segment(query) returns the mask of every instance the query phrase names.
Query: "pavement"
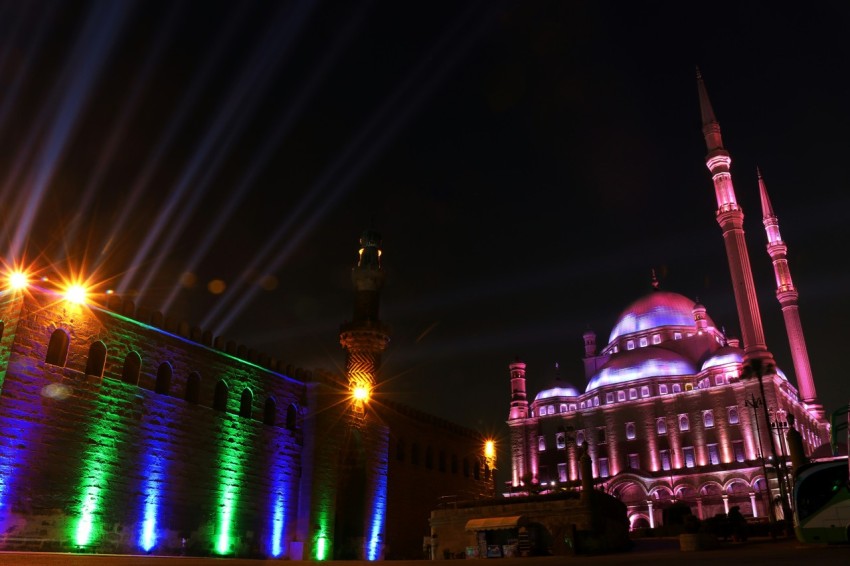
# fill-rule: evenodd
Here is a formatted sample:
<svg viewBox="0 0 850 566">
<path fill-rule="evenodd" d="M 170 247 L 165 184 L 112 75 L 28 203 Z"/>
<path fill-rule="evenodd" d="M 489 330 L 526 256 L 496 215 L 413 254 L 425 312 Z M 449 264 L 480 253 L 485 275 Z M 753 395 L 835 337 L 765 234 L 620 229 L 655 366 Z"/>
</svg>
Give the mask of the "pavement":
<svg viewBox="0 0 850 566">
<path fill-rule="evenodd" d="M 704 551 L 682 552 L 676 538 L 636 539 L 634 548 L 629 552 L 596 556 L 557 556 L 524 558 L 478 559 L 474 562 L 488 562 L 490 566 L 567 566 L 642 565 L 661 566 L 672 565 L 681 566 L 683 562 L 690 566 L 713 565 L 725 563 L 729 565 L 763 565 L 777 566 L 809 564 L 850 564 L 850 545 L 802 544 L 793 539 L 754 538 L 742 543 L 721 543 L 718 549 Z M 214 563 L 223 566 L 257 566 L 263 564 L 281 564 L 279 560 L 144 556 L 0 552 L 0 566 L 209 566 Z M 427 561 L 419 560 L 388 561 L 389 566 L 425 566 Z M 364 566 L 367 562 L 355 561 L 325 561 L 326 566 Z M 291 566 L 308 566 L 315 563 L 288 561 Z M 458 561 L 443 561 L 446 566 Z"/>
</svg>

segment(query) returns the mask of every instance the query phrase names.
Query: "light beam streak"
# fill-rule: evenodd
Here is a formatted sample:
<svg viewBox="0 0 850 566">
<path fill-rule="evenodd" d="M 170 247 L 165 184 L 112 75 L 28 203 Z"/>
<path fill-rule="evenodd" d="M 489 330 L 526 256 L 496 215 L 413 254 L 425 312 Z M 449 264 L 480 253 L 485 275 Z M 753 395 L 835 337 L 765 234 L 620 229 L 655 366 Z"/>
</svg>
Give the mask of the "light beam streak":
<svg viewBox="0 0 850 566">
<path fill-rule="evenodd" d="M 127 4 L 107 2 L 93 7 L 71 57 L 62 74 L 71 81 L 66 90 L 62 81 L 56 87 L 66 91 L 58 110 L 46 143 L 36 161 L 33 183 L 29 184 L 28 196 L 10 246 L 10 257 L 18 257 L 26 239 L 45 192 L 70 135 L 74 128 L 84 105 L 116 36 L 121 29 L 128 11 Z"/>
<path fill-rule="evenodd" d="M 348 23 L 341 33 L 336 35 L 336 39 L 318 65 L 314 66 L 312 72 L 294 100 L 289 104 L 282 106 L 284 112 L 281 118 L 275 122 L 279 124 L 273 133 L 267 140 L 252 161 L 248 172 L 244 175 L 237 188 L 230 192 L 230 197 L 220 209 L 212 224 L 205 232 L 204 238 L 196 248 L 183 272 L 193 272 L 209 250 L 229 219 L 232 211 L 236 209 L 247 194 L 283 139 L 287 135 L 316 90 L 323 80 L 344 48 L 354 36 L 354 32 L 358 29 L 366 10 L 362 4 L 361 9 Z M 167 312 L 173 303 L 182 286 L 177 283 L 160 307 L 160 312 Z"/>
<path fill-rule="evenodd" d="M 153 154 L 149 156 L 141 173 L 137 176 L 121 211 L 116 219 L 100 253 L 101 263 L 119 234 L 125 230 L 129 216 L 134 212 L 139 200 L 146 190 L 155 171 L 166 152 L 171 147 L 193 108 L 197 103 L 212 75 L 231 40 L 246 16 L 245 4 L 237 7 L 237 13 L 232 17 L 227 18 L 227 26 L 219 36 L 219 40 L 212 51 L 205 59 L 204 64 L 193 77 L 191 84 L 168 123 L 167 129 L 154 150 Z M 124 293 L 129 285 L 128 276 L 115 289 L 120 293 Z M 131 277 L 140 266 L 131 264 L 126 271 Z"/>
<path fill-rule="evenodd" d="M 488 20 L 479 21 L 476 27 L 469 29 L 470 21 L 474 19 L 474 9 L 470 8 L 454 22 L 452 27 L 428 53 L 349 144 L 328 170 L 311 189 L 289 217 L 275 233 L 235 285 L 231 286 L 226 297 L 231 300 L 239 292 L 235 305 L 228 308 L 228 315 L 215 326 L 215 333 L 221 335 L 256 295 L 258 287 L 251 288 L 243 292 L 241 288 L 252 273 L 263 263 L 265 271 L 273 272 L 279 269 L 313 228 L 371 165 L 425 101 L 490 25 Z M 355 162 L 348 173 L 340 180 L 336 180 L 336 173 L 347 165 L 366 141 L 372 137 L 379 124 L 387 127 L 377 134 L 377 140 Z M 270 260 L 264 261 L 265 256 L 278 246 L 289 228 L 296 220 L 300 222 L 298 233 L 290 236 L 285 247 L 278 255 Z M 209 326 L 214 317 L 227 305 L 223 299 L 211 310 L 202 326 Z M 323 197 L 319 205 L 313 207 L 307 219 L 303 221 L 303 215 L 319 194 Z M 463 34 L 461 46 L 446 46 L 459 34 Z M 454 56 L 447 60 L 440 57 L 450 48 Z M 399 110 L 396 105 L 399 100 L 404 100 L 407 104 Z M 335 182 L 336 186 L 327 193 L 325 188 Z M 423 80 L 422 74 L 429 77 L 427 81 Z"/>
<path fill-rule="evenodd" d="M 152 45 L 144 62 L 139 72 L 134 74 L 134 81 L 118 118 L 114 123 L 107 141 L 103 144 L 104 150 L 99 159 L 94 172 L 89 178 L 78 205 L 76 213 L 70 222 L 64 240 L 69 243 L 73 242 L 80 227 L 85 221 L 89 207 L 101 184 L 102 180 L 113 161 L 113 157 L 126 133 L 128 123 L 135 113 L 141 100 L 141 96 L 168 43 L 168 38 L 172 35 L 183 3 L 174 3 L 172 9 L 153 40 Z"/>
<path fill-rule="evenodd" d="M 265 36 L 257 45 L 251 59 L 255 63 L 244 67 L 241 75 L 233 82 L 234 86 L 229 93 L 211 129 L 203 138 L 203 143 L 183 173 L 167 209 L 160 212 L 158 222 L 165 222 L 173 213 L 179 198 L 188 190 L 192 181 L 205 165 L 203 179 L 195 184 L 182 208 L 190 211 L 195 209 L 234 142 L 250 122 L 249 117 L 269 82 L 275 75 L 274 71 L 285 59 L 293 42 L 297 37 L 313 3 L 301 2 L 295 17 L 291 17 L 289 12 L 279 11 L 277 19 L 270 23 Z M 152 280 L 157 274 L 163 260 L 168 257 L 175 242 L 191 218 L 190 214 L 183 214 L 170 224 L 164 240 L 159 241 L 159 253 L 146 271 L 146 275 L 139 286 L 138 301 L 142 300 Z M 146 239 L 139 253 L 148 253 L 162 230 L 154 230 Z M 207 158 L 218 142 L 218 150 L 212 158 Z"/>
</svg>

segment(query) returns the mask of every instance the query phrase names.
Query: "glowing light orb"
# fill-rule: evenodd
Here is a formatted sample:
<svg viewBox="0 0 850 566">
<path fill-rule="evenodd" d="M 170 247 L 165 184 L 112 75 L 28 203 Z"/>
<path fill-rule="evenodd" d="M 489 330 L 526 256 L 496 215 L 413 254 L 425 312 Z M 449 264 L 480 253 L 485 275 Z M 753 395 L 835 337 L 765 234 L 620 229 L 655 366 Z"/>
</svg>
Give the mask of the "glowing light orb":
<svg viewBox="0 0 850 566">
<path fill-rule="evenodd" d="M 52 383 L 42 388 L 41 392 L 42 396 L 58 400 L 64 400 L 71 396 L 72 393 L 71 388 L 66 385 L 58 383 Z"/>
<path fill-rule="evenodd" d="M 492 440 L 487 440 L 485 443 L 485 448 L 484 452 L 487 459 L 493 459 L 495 455 L 495 442 Z"/>
<path fill-rule="evenodd" d="M 69 302 L 77 304 L 83 304 L 86 302 L 88 293 L 87 289 L 83 286 L 78 284 L 71 284 L 65 291 L 64 295 L 66 300 Z"/>
<path fill-rule="evenodd" d="M 208 291 L 212 294 L 217 295 L 223 293 L 226 289 L 227 285 L 223 280 L 219 279 L 214 279 L 209 282 L 207 286 Z"/>
<path fill-rule="evenodd" d="M 360 385 L 353 388 L 352 394 L 353 398 L 357 401 L 364 402 L 368 401 L 370 394 L 370 389 L 366 386 Z"/>
<path fill-rule="evenodd" d="M 14 290 L 21 290 L 25 288 L 29 285 L 29 279 L 26 273 L 19 271 L 15 271 L 10 274 L 8 278 L 10 288 Z"/>
</svg>

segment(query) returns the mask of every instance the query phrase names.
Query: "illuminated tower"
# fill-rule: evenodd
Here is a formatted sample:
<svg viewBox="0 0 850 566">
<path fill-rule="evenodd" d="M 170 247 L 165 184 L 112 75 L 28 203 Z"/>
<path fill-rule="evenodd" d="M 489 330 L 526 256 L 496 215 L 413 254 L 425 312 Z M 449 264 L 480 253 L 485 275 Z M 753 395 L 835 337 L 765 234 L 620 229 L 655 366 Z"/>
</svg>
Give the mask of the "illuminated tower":
<svg viewBox="0 0 850 566">
<path fill-rule="evenodd" d="M 526 465 L 529 455 L 525 420 L 528 416 L 528 404 L 526 392 L 526 364 L 518 358 L 509 366 L 511 378 L 511 400 L 508 424 L 511 432 L 512 484 L 515 487 L 520 485 L 526 472 Z"/>
<path fill-rule="evenodd" d="M 731 157 L 723 145 L 719 125 L 715 118 L 701 75 L 697 69 L 698 88 L 704 136 L 707 147 L 706 164 L 711 173 L 715 189 L 718 206 L 716 213 L 718 223 L 722 229 L 741 328 L 746 360 L 755 359 L 771 360 L 772 356 L 767 350 L 743 228 L 744 214 L 737 202 L 730 172 Z"/>
<path fill-rule="evenodd" d="M 342 325 L 340 329 L 340 343 L 346 352 L 346 374 L 350 388 L 356 399 L 358 407 L 362 408 L 362 401 L 366 401 L 375 384 L 382 354 L 389 341 L 389 328 L 379 320 L 380 292 L 384 282 L 385 274 L 381 266 L 381 238 L 379 233 L 367 229 L 361 236 L 357 262 L 352 271 L 352 280 L 355 291 L 355 299 L 352 320 Z"/>
<path fill-rule="evenodd" d="M 786 255 L 787 247 L 781 237 L 778 220 L 773 210 L 761 172 L 758 170 L 758 179 L 764 223 L 768 241 L 767 250 L 773 263 L 777 287 L 776 295 L 781 307 L 787 331 L 793 363 L 801 397 L 805 404 L 822 418 L 824 409 L 818 402 L 799 314 L 798 303 L 798 292 L 793 283 Z"/>
</svg>

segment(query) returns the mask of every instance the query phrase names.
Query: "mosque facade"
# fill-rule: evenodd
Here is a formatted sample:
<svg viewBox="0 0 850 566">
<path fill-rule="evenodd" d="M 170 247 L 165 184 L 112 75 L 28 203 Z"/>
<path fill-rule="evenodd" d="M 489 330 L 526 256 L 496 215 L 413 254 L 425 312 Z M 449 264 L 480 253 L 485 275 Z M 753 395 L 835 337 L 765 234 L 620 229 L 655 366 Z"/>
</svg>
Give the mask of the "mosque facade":
<svg viewBox="0 0 850 566">
<path fill-rule="evenodd" d="M 797 387 L 776 364 L 766 344 L 743 228 L 743 213 L 737 201 L 730 173 L 731 162 L 702 79 L 698 73 L 698 90 L 707 150 L 706 163 L 712 177 L 718 206 L 716 216 L 725 245 L 742 335 L 741 339 L 730 337 L 714 322 L 705 306 L 681 294 L 663 290 L 653 280 L 653 290 L 623 310 L 604 345 L 591 330 L 584 334 L 584 378 L 580 385 L 557 376 L 548 388 L 530 395 L 526 388 L 526 364 L 518 359 L 510 365 L 511 400 L 509 414 L 511 469 L 508 495 L 559 491 L 580 485 L 580 456 L 586 452 L 592 458 L 594 483 L 626 504 L 631 528 L 659 526 L 663 521 L 663 510 L 676 502 L 685 502 L 699 518 L 708 518 L 737 506 L 746 515 L 776 519 L 788 513 L 787 432 L 791 427 L 801 434 L 806 455 L 829 441 L 829 426 L 816 393 L 798 309 L 798 293 L 792 281 L 784 243 L 761 174 L 759 185 L 768 252 L 776 275 L 776 292 L 787 330 Z"/>
</svg>

